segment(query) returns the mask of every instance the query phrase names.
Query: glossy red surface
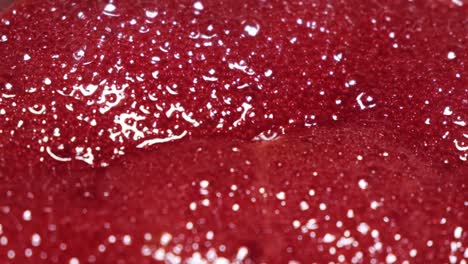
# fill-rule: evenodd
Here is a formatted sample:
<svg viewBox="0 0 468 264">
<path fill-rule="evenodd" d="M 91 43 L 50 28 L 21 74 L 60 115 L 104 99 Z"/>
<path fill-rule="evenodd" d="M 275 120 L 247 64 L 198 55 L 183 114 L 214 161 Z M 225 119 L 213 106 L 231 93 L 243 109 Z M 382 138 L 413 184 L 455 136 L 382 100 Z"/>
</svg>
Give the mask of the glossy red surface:
<svg viewBox="0 0 468 264">
<path fill-rule="evenodd" d="M 0 16 L 0 262 L 13 263 L 218 263 L 466 263 L 468 258 L 467 183 L 467 70 L 468 10 L 462 1 L 196 1 L 24 1 L 14 4 Z"/>
</svg>

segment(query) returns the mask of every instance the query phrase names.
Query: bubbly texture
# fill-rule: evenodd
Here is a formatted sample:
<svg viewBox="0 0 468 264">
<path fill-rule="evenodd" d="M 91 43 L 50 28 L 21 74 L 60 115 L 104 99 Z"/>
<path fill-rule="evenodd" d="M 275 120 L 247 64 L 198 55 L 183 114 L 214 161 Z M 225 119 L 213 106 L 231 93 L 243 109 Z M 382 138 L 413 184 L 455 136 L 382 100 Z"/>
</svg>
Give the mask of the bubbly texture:
<svg viewBox="0 0 468 264">
<path fill-rule="evenodd" d="M 13 263 L 248 263 L 464 263 L 468 261 L 467 181 L 468 133 L 466 126 L 468 111 L 467 73 L 468 7 L 461 0 L 367 1 L 276 1 L 185 1 L 84 1 L 22 0 L 5 9 L 0 17 L 0 214 L 0 262 Z"/>
</svg>

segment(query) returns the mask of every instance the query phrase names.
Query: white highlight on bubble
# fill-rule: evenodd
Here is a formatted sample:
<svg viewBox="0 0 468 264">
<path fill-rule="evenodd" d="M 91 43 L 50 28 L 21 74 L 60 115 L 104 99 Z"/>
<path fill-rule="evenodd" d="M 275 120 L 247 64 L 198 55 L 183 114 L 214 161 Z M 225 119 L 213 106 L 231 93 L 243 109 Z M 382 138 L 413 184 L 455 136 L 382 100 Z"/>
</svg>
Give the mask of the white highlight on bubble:
<svg viewBox="0 0 468 264">
<path fill-rule="evenodd" d="M 452 60 L 456 58 L 456 56 L 455 52 L 451 51 L 449 53 L 448 51 L 447 58 L 450 60 Z"/>
<path fill-rule="evenodd" d="M 146 17 L 153 19 L 153 18 L 157 17 L 158 13 L 158 11 L 154 10 L 146 10 L 145 13 Z"/>
<path fill-rule="evenodd" d="M 199 1 L 195 2 L 193 6 L 194 8 L 195 9 L 200 11 L 204 9 L 204 8 L 203 4 Z"/>
<path fill-rule="evenodd" d="M 110 12 L 110 13 L 115 11 L 116 10 L 116 6 L 114 4 L 110 3 L 109 3 L 105 6 L 104 11 L 106 12 Z"/>
<path fill-rule="evenodd" d="M 23 216 L 22 217 L 24 221 L 31 221 L 32 217 L 31 211 L 30 210 L 26 210 L 23 212 Z"/>
<path fill-rule="evenodd" d="M 340 62 L 343 56 L 342 53 L 337 53 L 339 54 L 335 54 L 333 57 L 335 61 Z"/>
<path fill-rule="evenodd" d="M 444 109 L 443 115 L 448 116 L 452 115 L 453 113 L 449 106 L 446 106 Z"/>
<path fill-rule="evenodd" d="M 187 131 L 183 131 L 180 135 L 175 135 L 169 136 L 165 138 L 155 138 L 143 141 L 143 142 L 137 145 L 137 148 L 141 148 L 153 145 L 155 144 L 168 142 L 181 139 L 186 136 L 188 132 Z"/>
<path fill-rule="evenodd" d="M 236 259 L 239 260 L 243 260 L 247 257 L 248 253 L 248 249 L 245 247 L 240 247 L 236 255 Z"/>
<path fill-rule="evenodd" d="M 330 243 L 332 242 L 337 238 L 333 235 L 328 233 L 323 237 L 323 241 L 326 243 Z"/>
<path fill-rule="evenodd" d="M 35 233 L 34 233 L 31 238 L 31 244 L 35 247 L 39 246 L 41 242 L 41 238 L 39 234 Z"/>
<path fill-rule="evenodd" d="M 164 233 L 164 235 L 163 233 L 160 239 L 160 244 L 164 246 L 166 246 L 172 239 L 172 235 L 168 233 Z"/>
<path fill-rule="evenodd" d="M 359 187 L 364 190 L 365 189 L 367 188 L 368 184 L 368 182 L 366 180 L 362 179 L 360 179 L 358 183 Z"/>
<path fill-rule="evenodd" d="M 373 98 L 371 96 L 367 96 L 366 99 L 366 104 L 363 102 L 362 97 L 363 97 L 365 93 L 363 92 L 361 92 L 356 98 L 356 100 L 361 110 L 363 110 L 367 108 L 372 108 L 376 106 L 376 104 L 370 102 L 373 102 Z"/>
<path fill-rule="evenodd" d="M 301 211 L 305 211 L 309 209 L 309 204 L 305 201 L 301 201 L 299 206 L 300 206 Z"/>
<path fill-rule="evenodd" d="M 387 255 L 386 259 L 386 263 L 392 264 L 390 263 L 395 263 L 397 259 L 395 255 L 391 253 Z"/>
<path fill-rule="evenodd" d="M 279 192 L 276 194 L 276 198 L 280 200 L 285 200 L 286 196 L 284 192 Z"/>
<path fill-rule="evenodd" d="M 357 229 L 360 233 L 366 235 L 370 228 L 366 223 L 363 222 L 358 225 Z"/>
<path fill-rule="evenodd" d="M 456 239 L 460 239 L 462 235 L 463 231 L 463 228 L 460 226 L 459 226 L 455 228 L 454 233 L 454 238 Z"/>
<path fill-rule="evenodd" d="M 49 155 L 51 157 L 55 160 L 63 162 L 66 162 L 71 161 L 71 158 L 64 158 L 59 156 L 52 152 L 51 148 L 48 145 L 46 148 L 46 151 Z"/>
<path fill-rule="evenodd" d="M 249 36 L 254 37 L 257 35 L 260 29 L 260 26 L 256 24 L 254 25 L 247 24 L 246 26 L 245 24 L 244 30 Z"/>
</svg>

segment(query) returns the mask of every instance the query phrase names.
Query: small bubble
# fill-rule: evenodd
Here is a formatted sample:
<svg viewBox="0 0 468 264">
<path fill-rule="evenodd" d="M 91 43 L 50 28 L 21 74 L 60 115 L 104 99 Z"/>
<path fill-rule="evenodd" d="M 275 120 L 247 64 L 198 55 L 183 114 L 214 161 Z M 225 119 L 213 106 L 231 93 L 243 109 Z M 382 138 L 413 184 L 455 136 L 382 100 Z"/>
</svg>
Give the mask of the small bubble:
<svg viewBox="0 0 468 264">
<path fill-rule="evenodd" d="M 79 12 L 77 16 L 78 16 L 79 19 L 84 19 L 85 17 L 84 13 L 83 12 Z"/>
<path fill-rule="evenodd" d="M 387 255 L 386 259 L 386 263 L 392 264 L 390 263 L 395 263 L 397 259 L 396 256 L 390 253 L 390 254 Z"/>
<path fill-rule="evenodd" d="M 36 233 L 32 235 L 31 240 L 31 244 L 35 247 L 39 246 L 41 242 L 41 238 L 39 234 Z"/>
<path fill-rule="evenodd" d="M 193 9 L 199 10 L 200 10 L 200 11 L 204 9 L 204 8 L 203 4 L 199 1 L 195 2 L 193 6 L 195 8 Z"/>
<path fill-rule="evenodd" d="M 208 240 L 212 240 L 214 237 L 214 232 L 212 231 L 208 231 L 206 234 L 206 239 Z"/>
<path fill-rule="evenodd" d="M 296 220 L 294 220 L 292 224 L 295 229 L 299 228 L 301 224 L 300 225 L 300 221 Z"/>
<path fill-rule="evenodd" d="M 339 54 L 335 54 L 333 57 L 335 61 L 340 62 L 343 56 L 342 53 L 337 53 Z"/>
<path fill-rule="evenodd" d="M 207 188 L 209 186 L 209 182 L 207 180 L 204 180 L 200 181 L 200 187 L 203 188 Z"/>
<path fill-rule="evenodd" d="M 146 10 L 145 13 L 146 17 L 150 18 L 151 19 L 155 18 L 156 16 L 157 18 L 158 12 L 154 10 Z"/>
<path fill-rule="evenodd" d="M 124 245 L 130 245 L 132 241 L 131 236 L 129 235 L 124 235 L 123 239 L 122 240 Z"/>
<path fill-rule="evenodd" d="M 248 254 L 249 251 L 248 250 L 246 247 L 240 247 L 238 251 L 236 257 L 237 260 L 244 260 Z"/>
<path fill-rule="evenodd" d="M 333 235 L 328 233 L 323 237 L 323 241 L 326 243 L 330 243 L 332 242 L 337 238 Z"/>
<path fill-rule="evenodd" d="M 116 241 L 117 240 L 115 236 L 114 235 L 110 235 L 108 238 L 108 242 L 112 244 L 114 244 Z"/>
<path fill-rule="evenodd" d="M 461 238 L 463 232 L 463 228 L 459 226 L 455 228 L 454 233 L 454 238 L 459 239 Z"/>
<path fill-rule="evenodd" d="M 359 187 L 364 190 L 365 189 L 367 188 L 368 184 L 366 180 L 362 179 L 360 179 L 358 183 Z"/>
<path fill-rule="evenodd" d="M 356 100 L 361 110 L 363 110 L 367 108 L 374 108 L 376 105 L 376 103 L 374 103 L 374 99 L 372 96 L 365 96 L 365 92 L 361 92 L 356 98 Z M 364 100 L 362 99 L 366 99 Z"/>
<path fill-rule="evenodd" d="M 83 58 L 85 54 L 85 51 L 82 49 L 80 49 L 76 51 L 73 54 L 73 56 L 75 60 L 79 60 Z"/>
<path fill-rule="evenodd" d="M 450 60 L 452 60 L 456 58 L 456 54 L 452 51 L 450 51 L 449 53 L 448 51 L 447 58 Z"/>
<path fill-rule="evenodd" d="M 327 209 L 327 207 L 325 203 L 320 203 L 319 205 L 319 209 L 323 211 Z"/>
<path fill-rule="evenodd" d="M 153 56 L 151 59 L 151 63 L 154 64 L 155 64 L 161 60 L 160 57 L 156 56 Z"/>
<path fill-rule="evenodd" d="M 69 260 L 69 264 L 79 264 L 80 263 L 78 259 L 76 258 L 72 258 Z"/>
<path fill-rule="evenodd" d="M 449 106 L 445 107 L 444 110 L 443 115 L 448 116 L 452 115 L 453 113 Z"/>
<path fill-rule="evenodd" d="M 279 200 L 285 200 L 286 196 L 284 192 L 279 192 L 276 194 L 276 198 Z"/>
<path fill-rule="evenodd" d="M 164 233 L 164 235 L 163 233 L 160 240 L 160 244 L 164 246 L 168 244 L 172 239 L 172 235 L 168 233 Z"/>
<path fill-rule="evenodd" d="M 305 201 L 301 201 L 300 203 L 300 207 L 301 211 L 305 211 L 309 209 L 309 204 Z"/>
<path fill-rule="evenodd" d="M 105 6 L 104 11 L 106 12 L 110 12 L 110 13 L 116 10 L 116 6 L 114 4 L 110 3 L 109 3 Z"/>
<path fill-rule="evenodd" d="M 244 26 L 244 30 L 249 36 L 254 37 L 257 35 L 260 29 L 260 26 L 257 24 L 248 24 Z"/>
<path fill-rule="evenodd" d="M 32 217 L 31 211 L 30 210 L 26 210 L 23 212 L 23 216 L 22 216 L 24 221 L 31 221 Z"/>
</svg>

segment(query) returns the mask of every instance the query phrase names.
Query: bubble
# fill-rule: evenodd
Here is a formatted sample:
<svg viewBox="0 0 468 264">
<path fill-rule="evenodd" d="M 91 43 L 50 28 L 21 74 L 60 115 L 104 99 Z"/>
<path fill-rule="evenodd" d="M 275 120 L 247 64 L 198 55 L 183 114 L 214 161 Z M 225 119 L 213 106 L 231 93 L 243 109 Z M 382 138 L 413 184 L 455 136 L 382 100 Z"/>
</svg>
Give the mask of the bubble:
<svg viewBox="0 0 468 264">
<path fill-rule="evenodd" d="M 452 60 L 456 58 L 456 56 L 455 52 L 451 51 L 449 53 L 448 51 L 447 58 L 450 60 Z"/>
<path fill-rule="evenodd" d="M 259 25 L 256 23 L 249 23 L 244 26 L 244 32 L 248 35 L 252 37 L 254 37 L 259 33 L 260 29 L 260 25 Z"/>
<path fill-rule="evenodd" d="M 199 1 L 195 2 L 193 6 L 194 8 L 195 9 L 200 11 L 204 9 L 204 8 L 203 4 Z"/>
</svg>

